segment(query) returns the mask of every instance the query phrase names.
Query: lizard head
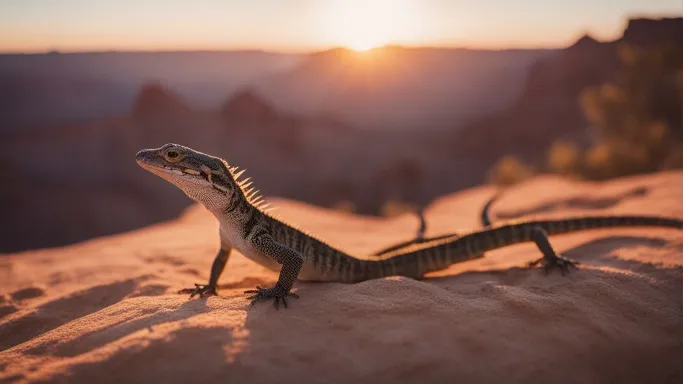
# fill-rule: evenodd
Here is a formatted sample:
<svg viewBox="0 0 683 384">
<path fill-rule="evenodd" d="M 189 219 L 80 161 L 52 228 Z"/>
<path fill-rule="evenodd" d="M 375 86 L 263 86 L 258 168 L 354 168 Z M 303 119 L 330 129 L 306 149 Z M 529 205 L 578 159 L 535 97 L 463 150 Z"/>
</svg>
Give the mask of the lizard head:
<svg viewBox="0 0 683 384">
<path fill-rule="evenodd" d="M 194 150 L 178 144 L 168 144 L 156 149 L 146 149 L 139 151 L 136 155 L 136 161 L 144 169 L 175 185 L 191 198 L 201 203 L 210 209 L 221 204 L 225 204 L 226 200 L 239 190 L 239 186 L 236 182 L 233 173 L 224 160 Z"/>
</svg>

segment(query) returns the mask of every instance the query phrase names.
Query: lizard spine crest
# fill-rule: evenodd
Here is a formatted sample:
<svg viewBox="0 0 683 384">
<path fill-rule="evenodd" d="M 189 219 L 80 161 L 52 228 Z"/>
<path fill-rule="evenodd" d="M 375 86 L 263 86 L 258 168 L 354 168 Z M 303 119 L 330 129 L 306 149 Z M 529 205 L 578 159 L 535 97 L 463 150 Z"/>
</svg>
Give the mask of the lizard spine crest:
<svg viewBox="0 0 683 384">
<path fill-rule="evenodd" d="M 246 169 L 241 169 L 237 166 L 230 166 L 225 160 L 221 159 L 223 162 L 226 168 L 232 177 L 235 183 L 240 189 L 249 204 L 261 211 L 265 213 L 270 211 L 272 209 L 262 196 L 259 190 L 252 186 L 253 182 L 250 176 L 243 179 L 239 178 L 245 174 Z"/>
</svg>

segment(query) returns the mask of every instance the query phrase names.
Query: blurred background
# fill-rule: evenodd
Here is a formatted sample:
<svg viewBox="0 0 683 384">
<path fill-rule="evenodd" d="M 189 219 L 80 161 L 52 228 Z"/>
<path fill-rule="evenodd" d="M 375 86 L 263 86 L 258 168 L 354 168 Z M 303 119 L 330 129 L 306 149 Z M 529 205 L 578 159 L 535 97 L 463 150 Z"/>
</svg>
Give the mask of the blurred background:
<svg viewBox="0 0 683 384">
<path fill-rule="evenodd" d="M 594 180 L 682 167 L 683 25 L 681 0 L 577 0 L 570 2 L 484 0 L 476 2 L 456 0 L 345 0 L 155 1 L 3 0 L 0 6 L 0 252 L 55 246 L 132 229 L 173 218 L 192 202 L 182 192 L 136 166 L 134 156 L 138 150 L 175 142 L 221 157 L 247 170 L 265 196 L 279 196 L 364 214 L 391 215 L 421 207 L 436 197 L 482 183 L 513 184 L 539 173 L 558 173 L 570 177 Z"/>
</svg>

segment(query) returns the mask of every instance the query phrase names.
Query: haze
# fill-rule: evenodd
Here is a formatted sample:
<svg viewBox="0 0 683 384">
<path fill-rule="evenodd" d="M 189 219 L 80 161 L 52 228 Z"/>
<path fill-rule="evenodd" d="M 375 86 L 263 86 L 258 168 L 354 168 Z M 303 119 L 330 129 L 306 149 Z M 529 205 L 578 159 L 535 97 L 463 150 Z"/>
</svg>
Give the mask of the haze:
<svg viewBox="0 0 683 384">
<path fill-rule="evenodd" d="M 11 52 L 133 50 L 195 50 L 260 49 L 290 52 L 299 52 L 342 46 L 358 50 L 363 50 L 386 44 L 442 46 L 465 46 L 482 48 L 537 47 L 564 47 L 586 32 L 604 41 L 617 37 L 624 28 L 627 18 L 633 16 L 663 16 L 681 13 L 681 5 L 679 0 L 619 0 L 556 2 L 525 0 L 512 3 L 501 0 L 490 0 L 475 2 L 455 0 L 301 0 L 281 1 L 275 0 L 231 1 L 201 0 L 190 3 L 178 0 L 158 1 L 122 0 L 118 2 L 22 0 L 0 2 L 0 52 Z"/>
</svg>

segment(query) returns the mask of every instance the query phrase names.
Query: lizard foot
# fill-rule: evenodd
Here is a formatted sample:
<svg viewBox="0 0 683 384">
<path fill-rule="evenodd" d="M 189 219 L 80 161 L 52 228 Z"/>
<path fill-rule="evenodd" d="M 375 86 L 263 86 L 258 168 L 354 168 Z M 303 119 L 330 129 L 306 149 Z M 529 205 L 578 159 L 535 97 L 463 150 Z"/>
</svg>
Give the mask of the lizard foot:
<svg viewBox="0 0 683 384">
<path fill-rule="evenodd" d="M 549 260 L 544 257 L 529 263 L 529 267 L 533 267 L 540 263 L 545 274 L 547 274 L 552 268 L 558 268 L 563 276 L 569 272 L 569 267 L 577 269 L 576 265 L 581 264 L 577 261 L 571 260 L 563 257 L 558 254 Z"/>
<path fill-rule="evenodd" d="M 200 297 L 215 295 L 217 295 L 215 286 L 209 284 L 205 285 L 195 283 L 195 288 L 190 288 L 182 289 L 177 292 L 180 294 L 190 294 L 190 299 L 197 295 Z"/>
<path fill-rule="evenodd" d="M 290 296 L 298 299 L 299 297 L 296 293 L 288 292 L 281 288 L 277 284 L 272 288 L 262 288 L 258 286 L 253 290 L 248 290 L 243 293 L 254 293 L 256 294 L 248 298 L 251 302 L 251 305 L 254 305 L 257 301 L 275 298 L 274 304 L 275 308 L 279 310 L 279 303 L 281 300 L 285 308 L 287 308 L 287 304 L 286 297 Z"/>
</svg>

